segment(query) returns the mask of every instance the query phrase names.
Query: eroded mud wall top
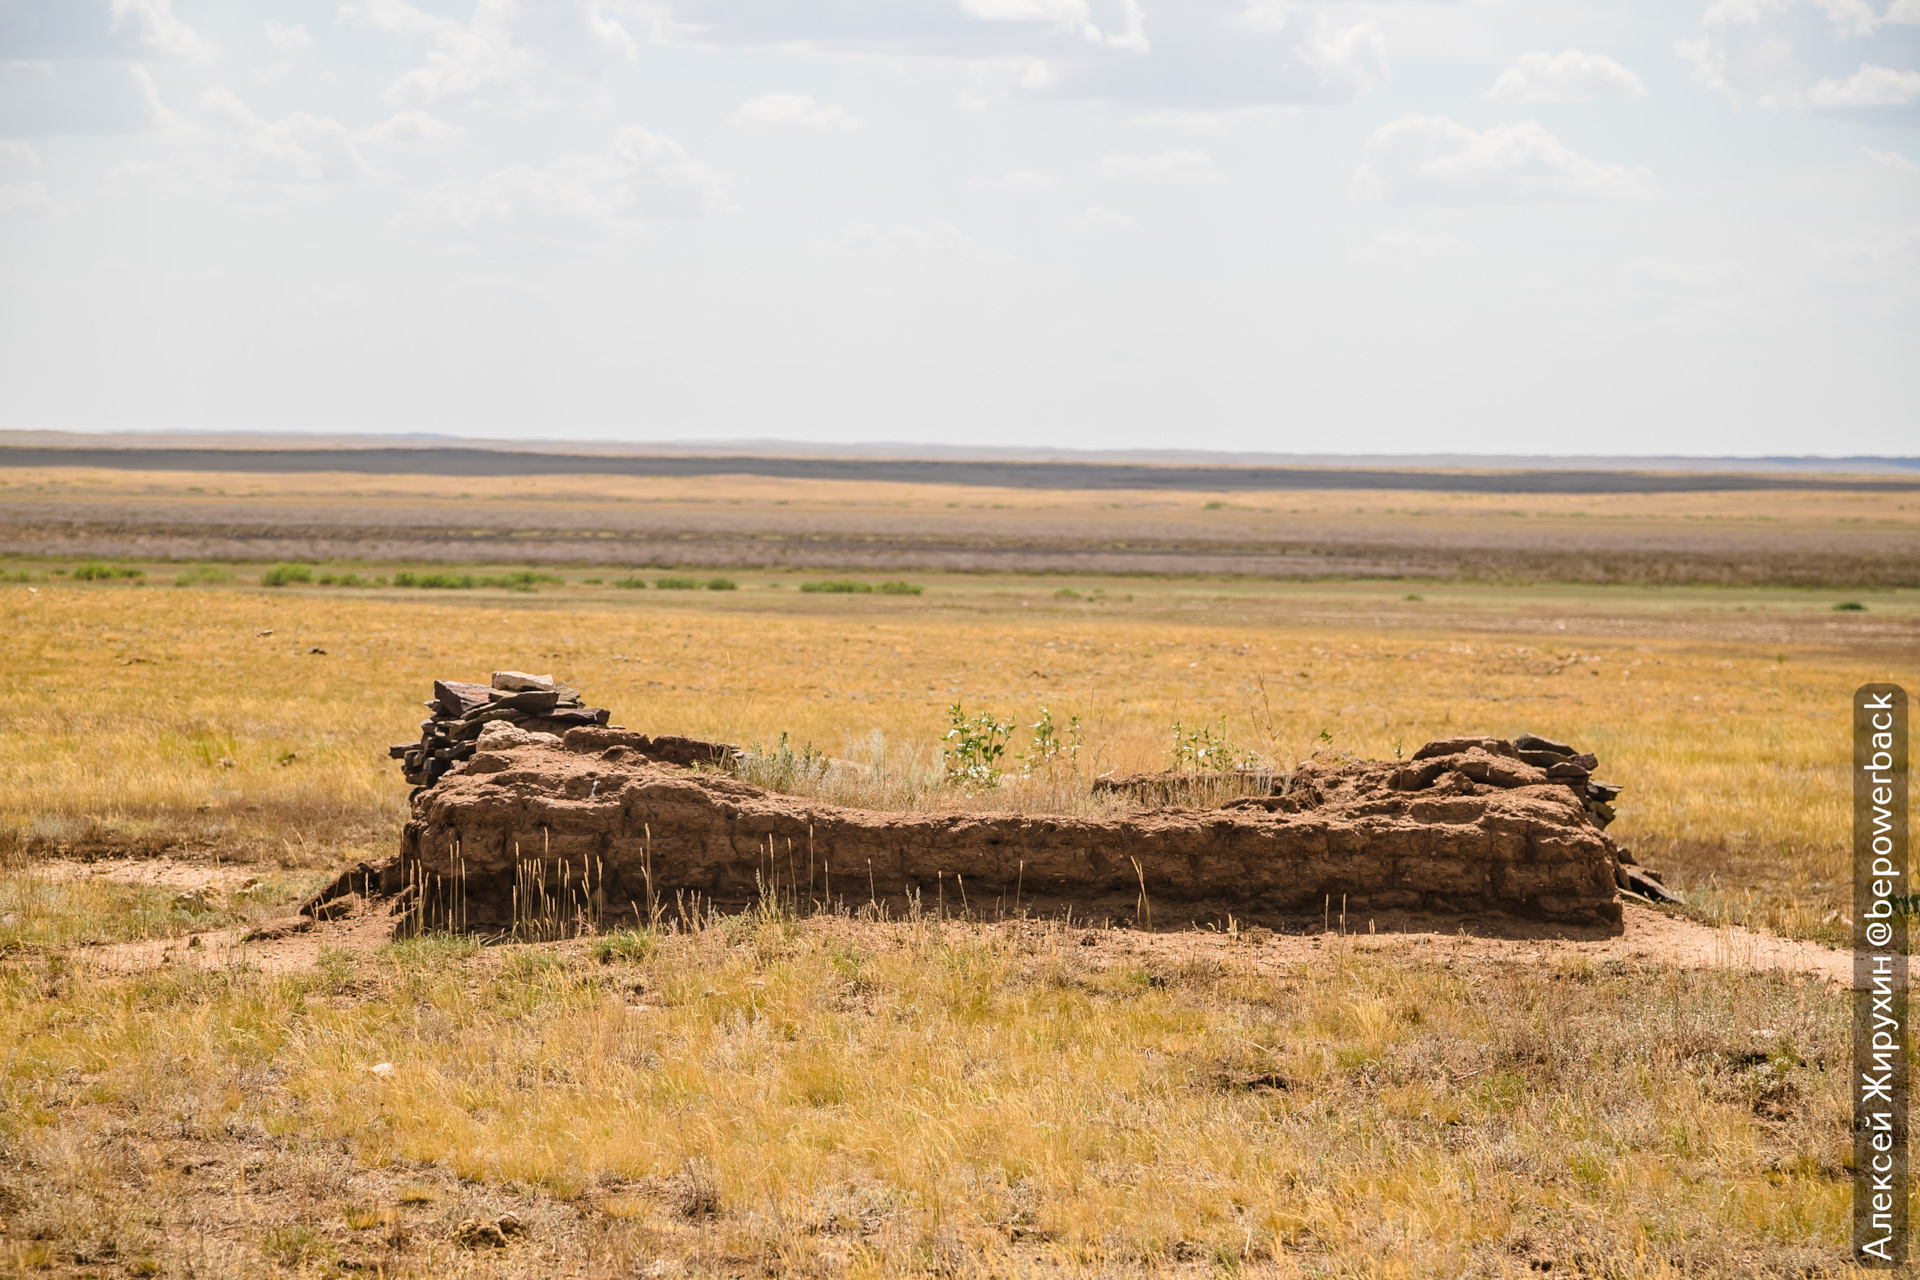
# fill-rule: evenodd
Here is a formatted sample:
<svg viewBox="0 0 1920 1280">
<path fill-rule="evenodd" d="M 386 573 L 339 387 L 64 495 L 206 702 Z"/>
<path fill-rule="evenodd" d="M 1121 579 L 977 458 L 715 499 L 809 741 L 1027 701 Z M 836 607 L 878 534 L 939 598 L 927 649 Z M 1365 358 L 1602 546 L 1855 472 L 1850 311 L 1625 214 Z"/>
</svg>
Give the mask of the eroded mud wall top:
<svg viewBox="0 0 1920 1280">
<path fill-rule="evenodd" d="M 508 924 L 530 890 L 587 883 L 602 915 L 615 915 L 694 895 L 733 907 L 775 888 L 814 900 L 934 904 L 992 911 L 1021 906 L 1132 918 L 1143 894 L 1162 918 L 1315 914 L 1345 898 L 1348 911 L 1498 912 L 1578 923 L 1617 922 L 1616 850 L 1568 787 L 1519 776 L 1503 787 L 1442 770 L 1420 790 L 1396 790 L 1397 766 L 1364 764 L 1302 772 L 1290 795 L 1253 798 L 1225 808 L 1158 808 L 1114 818 L 994 814 L 881 813 L 818 804 L 663 761 L 651 752 L 655 740 L 604 730 L 574 730 L 566 746 L 528 745 L 484 751 L 419 799 L 405 833 L 404 858 L 424 875 L 459 885 L 465 920 L 476 927 Z"/>
</svg>

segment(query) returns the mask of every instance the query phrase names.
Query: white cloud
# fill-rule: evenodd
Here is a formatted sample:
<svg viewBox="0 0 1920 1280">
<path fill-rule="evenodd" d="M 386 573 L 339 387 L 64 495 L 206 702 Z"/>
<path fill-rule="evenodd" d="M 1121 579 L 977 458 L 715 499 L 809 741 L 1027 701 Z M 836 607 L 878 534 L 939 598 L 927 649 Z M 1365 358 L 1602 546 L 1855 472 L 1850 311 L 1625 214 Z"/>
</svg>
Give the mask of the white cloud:
<svg viewBox="0 0 1920 1280">
<path fill-rule="evenodd" d="M 640 0 L 657 42 L 719 47 L 770 47 L 817 56 L 908 56 L 957 60 L 995 76 L 1022 95 L 1115 101 L 1137 107 L 1227 112 L 1244 106 L 1347 102 L 1387 76 L 1383 35 L 1372 21 L 1336 21 L 1336 5 L 1308 0 L 1291 13 L 1285 5 L 1252 5 L 1245 0 L 1189 0 L 1148 10 L 1137 0 L 839 0 L 835 3 L 766 3 L 762 0 Z"/>
<path fill-rule="evenodd" d="M 1368 91 L 1386 76 L 1386 48 L 1384 36 L 1379 27 L 1370 21 L 1343 27 L 1322 15 L 1298 50 L 1298 56 L 1318 77 L 1322 85 L 1337 97 L 1347 99 Z"/>
<path fill-rule="evenodd" d="M 190 146 L 204 147 L 218 156 L 226 175 L 243 182 L 286 183 L 300 184 L 341 181 L 360 176 L 366 171 L 347 130 L 335 120 L 298 111 L 278 120 L 264 119 L 227 88 L 215 88 L 202 95 Z"/>
<path fill-rule="evenodd" d="M 1495 102 L 1526 102 L 1583 101 L 1616 96 L 1643 96 L 1646 90 L 1638 75 L 1609 57 L 1569 49 L 1557 54 L 1534 52 L 1525 54 L 1499 76 L 1486 95 Z"/>
<path fill-rule="evenodd" d="M 1657 197 L 1660 188 L 1649 169 L 1599 163 L 1574 153 L 1537 122 L 1503 124 L 1478 132 L 1445 117 L 1408 114 L 1376 130 L 1366 141 L 1367 159 L 1356 174 L 1353 188 L 1355 199 L 1404 204 L 1480 204 L 1575 200 L 1642 201 Z"/>
<path fill-rule="evenodd" d="M 221 86 L 204 92 L 190 112 L 166 108 L 145 72 L 136 68 L 135 75 L 145 86 L 155 124 L 150 137 L 167 152 L 163 161 L 127 161 L 109 172 L 105 188 L 109 195 L 123 195 L 136 186 L 167 193 L 207 191 L 255 203 L 273 203 L 300 189 L 357 179 L 368 172 L 349 131 L 334 119 L 298 111 L 276 119 L 262 117 L 234 92 Z"/>
<path fill-rule="evenodd" d="M 1429 233 L 1403 228 L 1397 228 L 1379 234 L 1367 245 L 1356 251 L 1355 256 L 1362 259 L 1425 260 L 1458 258 L 1474 252 L 1474 245 L 1458 236 L 1443 232 Z"/>
<path fill-rule="evenodd" d="M 1920 164 L 1901 153 L 1867 147 L 1862 149 L 1880 170 L 1906 175 L 1920 173 Z"/>
<path fill-rule="evenodd" d="M 1146 53 L 1150 47 L 1144 31 L 1144 14 L 1137 0 L 1121 0 L 1114 16 L 1118 19 L 1110 30 L 1099 23 L 1088 0 L 960 0 L 960 8 L 970 16 L 989 22 L 1034 25 L 1073 35 L 1093 45 L 1139 53 Z"/>
<path fill-rule="evenodd" d="M 1852 76 L 1843 81 L 1824 79 L 1814 84 L 1805 96 L 1808 104 L 1815 107 L 1840 109 L 1903 106 L 1920 98 L 1920 72 L 1899 70 L 1864 63 Z"/>
<path fill-rule="evenodd" d="M 733 128 L 756 133 L 796 132 L 819 133 L 860 130 L 863 126 L 861 120 L 842 108 L 834 105 L 822 105 L 809 95 L 785 93 L 768 93 L 743 102 L 728 118 Z"/>
<path fill-rule="evenodd" d="M 444 149 L 457 143 L 463 136 L 462 129 L 421 111 L 398 112 L 378 125 L 360 131 L 354 136 L 362 143 L 401 150 L 428 151 Z"/>
<path fill-rule="evenodd" d="M 312 38 L 306 27 L 302 23 L 283 24 L 267 19 L 263 24 L 265 36 L 268 42 L 276 48 L 286 52 L 295 52 L 312 44 Z"/>
<path fill-rule="evenodd" d="M 1141 113 L 1132 118 L 1132 123 L 1145 128 L 1167 129 L 1195 134 L 1224 136 L 1234 132 L 1243 125 L 1272 119 L 1281 113 L 1282 109 L 1269 106 L 1253 106 L 1215 111 L 1172 108 Z"/>
<path fill-rule="evenodd" d="M 1908 72 L 1894 71 L 1874 61 L 1877 56 L 1898 56 L 1885 27 L 1920 21 L 1920 0 L 1895 0 L 1883 17 L 1865 0 L 1715 0 L 1703 14 L 1699 35 L 1676 42 L 1676 50 L 1693 65 L 1693 80 L 1735 102 L 1751 101 L 1768 109 L 1900 105 L 1912 100 L 1912 93 L 1900 98 Z"/>
<path fill-rule="evenodd" d="M 0 164 L 15 165 L 37 168 L 40 162 L 38 154 L 33 147 L 22 141 L 6 139 L 0 139 Z"/>
<path fill-rule="evenodd" d="M 1091 168 L 1096 177 L 1134 180 L 1160 184 L 1181 185 L 1216 185 L 1226 182 L 1225 176 L 1218 171 L 1207 152 L 1193 150 L 1175 150 L 1152 156 L 1109 156 L 1095 163 Z"/>
<path fill-rule="evenodd" d="M 395 224 L 405 234 L 510 248 L 610 240 L 636 228 L 642 217 L 732 214 L 736 209 L 719 174 L 672 139 L 637 126 L 619 129 L 603 156 L 563 156 L 544 166 L 518 165 L 497 171 L 477 181 L 445 181 L 412 200 Z"/>
<path fill-rule="evenodd" d="M 1102 206 L 1090 206 L 1081 213 L 1064 219 L 1062 225 L 1073 230 L 1135 230 L 1139 224 L 1134 218 Z"/>
<path fill-rule="evenodd" d="M 1624 273 L 1626 280 L 1636 288 L 1650 292 L 1676 294 L 1709 294 L 1721 292 L 1740 281 L 1740 273 L 1730 266 L 1695 262 L 1676 262 L 1664 259 L 1641 259 L 1628 264 Z"/>
<path fill-rule="evenodd" d="M 605 75 L 620 71 L 636 60 L 637 48 L 626 28 L 608 14 L 604 0 L 476 0 L 473 16 L 467 23 L 427 12 L 401 0 L 343 0 L 342 15 L 367 26 L 397 34 L 428 38 L 433 44 L 422 65 L 401 75 L 387 90 L 385 99 L 398 106 L 417 106 L 452 100 L 492 101 L 525 109 L 555 105 L 535 85 L 542 70 L 569 75 Z"/>
<path fill-rule="evenodd" d="M 1024 191 L 1056 189 L 1062 184 L 1059 176 L 1050 172 L 1025 169 L 1006 170 L 998 179 L 974 179 L 969 182 L 971 187 L 1011 191 Z"/>
<path fill-rule="evenodd" d="M 958 257 L 986 264 L 1005 262 L 1005 255 L 989 251 L 950 223 L 936 220 L 921 227 L 899 225 L 885 226 L 864 222 L 854 224 L 840 238 L 840 247 L 847 252 L 892 257 Z"/>
<path fill-rule="evenodd" d="M 132 31 L 145 48 L 159 56 L 191 62 L 209 63 L 219 57 L 219 50 L 173 13 L 171 0 L 111 0 L 111 30 L 115 32 Z"/>
<path fill-rule="evenodd" d="M 1911 289 L 1917 283 L 1915 269 L 1920 266 L 1920 226 L 1902 228 L 1883 228 L 1858 235 L 1837 238 L 1817 244 L 1812 269 L 1823 282 L 1851 292 L 1874 294 Z"/>
<path fill-rule="evenodd" d="M 15 184 L 0 184 L 0 216 L 6 216 L 53 213 L 57 208 L 43 183 L 35 181 Z"/>
</svg>

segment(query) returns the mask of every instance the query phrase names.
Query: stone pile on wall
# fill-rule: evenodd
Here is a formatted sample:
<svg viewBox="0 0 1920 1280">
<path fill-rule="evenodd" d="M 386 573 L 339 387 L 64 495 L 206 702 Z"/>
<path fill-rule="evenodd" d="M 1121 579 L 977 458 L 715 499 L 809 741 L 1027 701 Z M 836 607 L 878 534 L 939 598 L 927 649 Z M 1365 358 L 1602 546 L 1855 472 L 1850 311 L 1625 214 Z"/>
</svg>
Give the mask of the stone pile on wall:
<svg viewBox="0 0 1920 1280">
<path fill-rule="evenodd" d="M 421 722 L 420 741 L 390 746 L 389 757 L 401 761 L 405 781 L 417 787 L 432 787 L 457 765 L 471 758 L 479 749 L 479 736 L 491 726 L 499 725 L 549 737 L 557 746 L 558 736 L 575 727 L 605 725 L 610 717 L 606 709 L 585 707 L 577 691 L 551 676 L 505 671 L 492 673 L 490 684 L 435 680 L 433 699 L 425 703 L 431 717 Z"/>
<path fill-rule="evenodd" d="M 1525 734 L 1511 741 L 1482 737 L 1457 738 L 1429 742 L 1415 753 L 1410 764 L 1395 775 L 1392 786 L 1403 791 L 1424 791 L 1451 774 L 1482 784 L 1509 787 L 1551 784 L 1570 788 L 1594 822 L 1603 829 L 1616 818 L 1612 805 L 1623 789 L 1617 785 L 1592 780 L 1599 763 L 1595 755 L 1537 735 Z"/>
</svg>

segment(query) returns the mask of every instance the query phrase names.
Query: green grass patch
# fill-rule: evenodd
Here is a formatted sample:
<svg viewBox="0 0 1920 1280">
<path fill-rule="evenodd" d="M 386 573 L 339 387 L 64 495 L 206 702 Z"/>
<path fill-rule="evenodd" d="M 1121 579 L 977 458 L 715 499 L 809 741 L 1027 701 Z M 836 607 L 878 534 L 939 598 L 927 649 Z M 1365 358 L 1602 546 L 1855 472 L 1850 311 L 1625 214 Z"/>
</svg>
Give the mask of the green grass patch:
<svg viewBox="0 0 1920 1280">
<path fill-rule="evenodd" d="M 528 592 L 532 592 L 541 584 L 564 585 L 565 580 L 559 576 L 526 570 L 506 575 L 482 577 L 478 579 L 478 586 Z"/>
<path fill-rule="evenodd" d="M 145 571 L 136 567 L 116 566 L 99 563 L 89 563 L 76 567 L 72 572 L 73 579 L 84 581 L 136 580 L 145 578 Z"/>
<path fill-rule="evenodd" d="M 406 588 L 458 590 L 473 589 L 479 582 L 474 575 L 439 572 L 417 574 L 405 571 L 393 574 L 393 585 Z"/>
<path fill-rule="evenodd" d="M 261 574 L 260 585 L 268 587 L 280 587 L 298 583 L 303 584 L 312 583 L 314 574 L 308 565 L 282 562 Z"/>
</svg>

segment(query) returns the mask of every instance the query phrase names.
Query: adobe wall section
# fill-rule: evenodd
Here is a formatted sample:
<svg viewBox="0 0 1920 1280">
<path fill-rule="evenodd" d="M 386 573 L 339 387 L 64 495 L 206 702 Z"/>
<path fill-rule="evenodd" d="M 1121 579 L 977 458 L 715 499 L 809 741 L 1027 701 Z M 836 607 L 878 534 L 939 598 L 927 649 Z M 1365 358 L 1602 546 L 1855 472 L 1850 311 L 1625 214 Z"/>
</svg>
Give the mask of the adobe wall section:
<svg viewBox="0 0 1920 1280">
<path fill-rule="evenodd" d="M 726 909 L 748 904 L 769 884 L 858 907 L 875 898 L 900 913 L 915 894 L 926 909 L 937 902 L 987 913 L 1014 907 L 1118 919 L 1134 917 L 1142 880 L 1156 921 L 1319 917 L 1327 900 L 1349 911 L 1495 912 L 1579 924 L 1617 924 L 1621 914 L 1615 879 L 1619 851 L 1588 815 L 1581 794 L 1534 772 L 1481 782 L 1455 769 L 1408 771 L 1390 763 L 1302 770 L 1288 795 L 1248 798 L 1220 808 L 1158 808 L 1111 819 L 1001 814 L 882 813 L 814 803 L 662 760 L 642 735 L 602 729 L 571 731 L 565 743 L 488 747 L 417 800 L 403 840 L 401 878 L 461 887 L 460 923 L 479 930 L 513 923 L 515 883 L 527 894 L 534 860 L 547 890 L 588 881 L 603 918 L 698 896 Z M 1462 748 L 1460 764 L 1484 775 L 1485 770 Z"/>
</svg>

